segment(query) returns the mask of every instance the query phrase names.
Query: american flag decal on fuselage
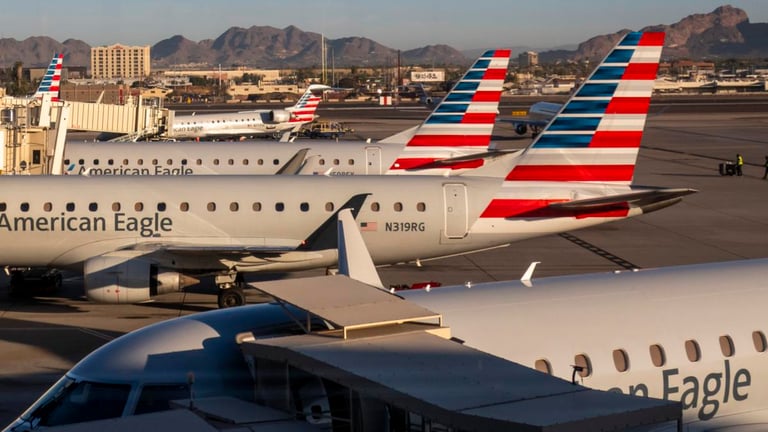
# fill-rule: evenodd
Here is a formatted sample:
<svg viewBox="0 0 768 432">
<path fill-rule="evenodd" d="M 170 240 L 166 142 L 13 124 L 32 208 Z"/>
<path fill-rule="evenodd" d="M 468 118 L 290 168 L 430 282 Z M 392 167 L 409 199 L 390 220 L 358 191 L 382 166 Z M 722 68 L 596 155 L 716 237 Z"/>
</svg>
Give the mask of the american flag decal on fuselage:
<svg viewBox="0 0 768 432">
<path fill-rule="evenodd" d="M 460 80 L 439 104 L 409 140 L 403 152 L 390 167 L 390 171 L 400 171 L 410 169 L 459 154 L 481 153 L 487 149 L 495 123 L 504 80 L 507 72 L 510 50 L 500 49 L 487 51 L 479 57 Z M 483 164 L 482 160 L 463 162 L 449 168 L 453 169 L 472 168 Z"/>
<path fill-rule="evenodd" d="M 647 32 L 643 33 L 636 32 L 625 35 L 623 39 L 609 54 L 545 129 L 525 151 L 516 167 L 511 171 L 507 179 L 513 181 L 557 181 L 631 183 L 639 149 L 664 40 L 664 33 Z"/>
</svg>

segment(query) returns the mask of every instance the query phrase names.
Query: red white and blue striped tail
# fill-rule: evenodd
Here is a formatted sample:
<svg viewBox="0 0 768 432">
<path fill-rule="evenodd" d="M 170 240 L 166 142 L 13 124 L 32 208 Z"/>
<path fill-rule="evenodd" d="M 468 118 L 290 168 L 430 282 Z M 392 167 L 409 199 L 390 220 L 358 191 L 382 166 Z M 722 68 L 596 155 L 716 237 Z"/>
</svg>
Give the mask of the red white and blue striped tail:
<svg viewBox="0 0 768 432">
<path fill-rule="evenodd" d="M 307 123 L 313 121 L 315 112 L 322 98 L 323 91 L 331 88 L 331 87 L 323 85 L 314 84 L 309 86 L 305 92 L 300 98 L 295 105 L 285 109 L 291 113 L 290 123 Z"/>
<path fill-rule="evenodd" d="M 437 160 L 448 158 L 458 155 L 485 152 L 489 146 L 510 57 L 510 49 L 488 50 L 477 59 L 461 79 L 440 102 L 424 122 L 412 131 L 403 152 L 390 167 L 390 173 L 396 173 L 428 165 Z M 455 166 L 445 167 L 450 169 L 473 168 L 462 163 Z M 482 158 L 471 162 L 478 166 L 483 164 Z"/>
<path fill-rule="evenodd" d="M 507 181 L 559 181 L 631 184 L 665 36 L 663 32 L 632 32 L 625 35 L 585 82 L 575 93 L 551 122 L 521 155 L 519 161 L 507 176 Z"/>
<path fill-rule="evenodd" d="M 37 90 L 34 95 L 34 98 L 41 100 L 44 94 L 51 94 L 51 101 L 59 101 L 60 81 L 62 72 L 63 54 L 54 54 L 50 64 Z"/>
</svg>

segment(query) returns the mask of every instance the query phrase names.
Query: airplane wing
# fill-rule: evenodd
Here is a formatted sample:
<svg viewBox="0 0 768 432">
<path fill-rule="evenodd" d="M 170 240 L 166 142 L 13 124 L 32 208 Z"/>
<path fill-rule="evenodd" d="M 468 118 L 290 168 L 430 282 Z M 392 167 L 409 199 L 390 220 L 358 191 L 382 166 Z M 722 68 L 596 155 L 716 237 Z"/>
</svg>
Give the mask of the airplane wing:
<svg viewBox="0 0 768 432">
<path fill-rule="evenodd" d="M 276 263 L 298 263 L 327 258 L 327 250 L 334 250 L 338 248 L 338 234 L 339 228 L 337 223 L 339 212 L 349 209 L 354 219 L 359 211 L 368 194 L 359 194 L 353 196 L 335 212 L 330 216 L 305 239 L 264 238 L 245 240 L 235 240 L 226 244 L 213 244 L 203 239 L 184 239 L 180 241 L 170 241 L 158 238 L 158 241 L 143 243 L 130 248 L 125 248 L 115 252 L 117 254 L 134 254 L 158 262 L 166 263 L 173 262 L 171 267 L 186 268 L 185 263 L 195 262 L 196 266 L 191 268 L 220 269 L 224 266 L 255 267 Z"/>
</svg>

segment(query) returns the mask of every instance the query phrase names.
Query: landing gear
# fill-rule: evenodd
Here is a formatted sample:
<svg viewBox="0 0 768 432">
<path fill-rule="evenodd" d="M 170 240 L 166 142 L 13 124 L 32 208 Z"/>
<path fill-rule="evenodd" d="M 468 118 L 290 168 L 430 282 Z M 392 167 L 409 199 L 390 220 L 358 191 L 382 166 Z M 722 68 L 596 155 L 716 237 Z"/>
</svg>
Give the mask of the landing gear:
<svg viewBox="0 0 768 432">
<path fill-rule="evenodd" d="M 226 308 L 246 305 L 246 297 L 243 288 L 245 283 L 242 275 L 235 273 L 229 273 L 231 274 L 217 275 L 215 279 L 216 284 L 219 289 L 218 298 L 218 304 L 219 308 Z"/>
<path fill-rule="evenodd" d="M 515 132 L 519 135 L 523 135 L 527 132 L 527 128 L 526 124 L 522 124 L 522 123 L 515 126 Z"/>
<path fill-rule="evenodd" d="M 218 294 L 218 304 L 219 308 L 228 308 L 233 307 L 242 306 L 246 304 L 246 297 L 242 287 L 236 286 L 229 288 L 220 290 Z"/>
</svg>

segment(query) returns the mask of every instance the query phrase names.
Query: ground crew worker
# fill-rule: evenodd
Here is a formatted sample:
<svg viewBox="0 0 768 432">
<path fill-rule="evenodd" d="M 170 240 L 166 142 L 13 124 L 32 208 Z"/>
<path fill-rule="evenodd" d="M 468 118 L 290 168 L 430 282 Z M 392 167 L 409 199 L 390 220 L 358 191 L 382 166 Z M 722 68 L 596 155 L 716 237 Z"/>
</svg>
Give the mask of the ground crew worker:
<svg viewBox="0 0 768 432">
<path fill-rule="evenodd" d="M 742 173 L 742 169 L 744 162 L 743 158 L 741 154 L 737 154 L 736 161 L 736 172 L 738 176 L 742 176 L 743 172 Z"/>
</svg>

